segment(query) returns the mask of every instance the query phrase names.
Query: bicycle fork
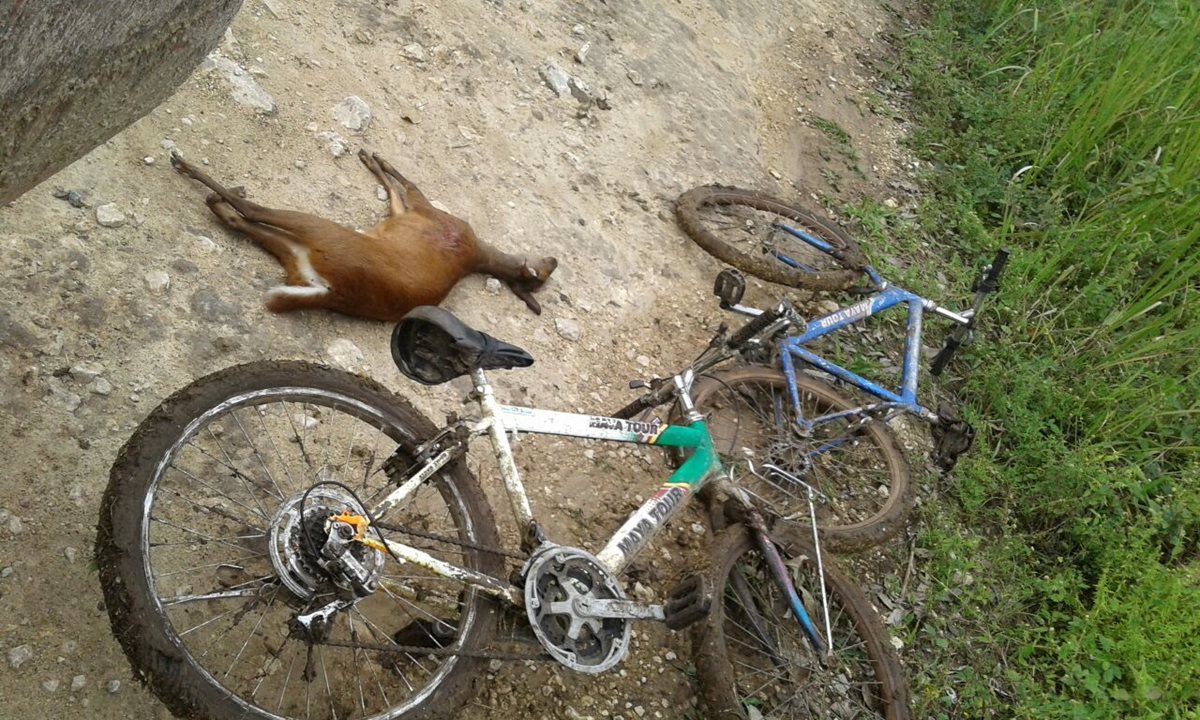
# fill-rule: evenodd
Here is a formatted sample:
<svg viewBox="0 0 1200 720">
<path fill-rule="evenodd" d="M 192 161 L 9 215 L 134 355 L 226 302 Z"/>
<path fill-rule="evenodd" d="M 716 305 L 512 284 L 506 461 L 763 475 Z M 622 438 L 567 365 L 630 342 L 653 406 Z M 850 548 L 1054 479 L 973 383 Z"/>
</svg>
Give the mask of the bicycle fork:
<svg viewBox="0 0 1200 720">
<path fill-rule="evenodd" d="M 764 519 L 757 509 L 751 508 L 746 513 L 747 526 L 752 530 L 754 537 L 776 583 L 785 593 L 792 611 L 818 655 L 823 656 L 826 650 L 826 645 L 805 609 L 782 557 L 767 531 Z"/>
</svg>

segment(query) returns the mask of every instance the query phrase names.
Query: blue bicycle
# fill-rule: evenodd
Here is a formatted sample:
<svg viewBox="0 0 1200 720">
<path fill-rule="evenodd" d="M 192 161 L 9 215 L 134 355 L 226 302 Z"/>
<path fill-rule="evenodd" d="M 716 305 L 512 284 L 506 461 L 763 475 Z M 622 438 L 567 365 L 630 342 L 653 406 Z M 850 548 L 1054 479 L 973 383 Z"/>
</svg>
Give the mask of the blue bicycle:
<svg viewBox="0 0 1200 720">
<path fill-rule="evenodd" d="M 909 462 L 886 421 L 903 412 L 931 423 L 937 464 L 946 471 L 970 445 L 974 431 L 946 404 L 935 413 L 917 400 L 923 316 L 929 311 L 956 324 L 930 368 L 939 375 L 958 348 L 969 341 L 986 296 L 995 291 L 1009 253 L 1001 249 L 979 277 L 972 307 L 958 313 L 886 281 L 865 260 L 851 240 L 833 224 L 775 199 L 732 188 L 710 187 L 686 192 L 677 207 L 685 229 L 715 225 L 702 211 L 715 208 L 737 234 L 755 235 L 769 261 L 795 274 L 819 278 L 821 283 L 845 283 L 844 271 L 853 270 L 869 295 L 864 299 L 807 322 L 787 299 L 764 311 L 741 305 L 746 283 L 738 271 L 727 268 L 718 275 L 714 289 L 724 309 L 754 318 L 730 337 L 723 326 L 693 368 L 704 375 L 695 390 L 695 405 L 706 414 L 715 446 L 737 484 L 779 521 L 808 520 L 810 488 L 819 498 L 818 528 L 830 548 L 855 551 L 884 541 L 902 528 L 912 504 Z M 899 388 L 889 389 L 812 351 L 811 342 L 897 306 L 907 309 L 907 332 Z M 620 411 L 631 416 L 653 405 L 664 390 L 662 380 L 650 381 L 651 392 Z M 858 388 L 874 398 L 866 404 L 847 398 L 830 382 L 830 378 Z M 735 358 L 748 363 L 716 372 L 708 371 Z M 827 257 L 842 269 L 832 270 L 813 256 Z"/>
</svg>

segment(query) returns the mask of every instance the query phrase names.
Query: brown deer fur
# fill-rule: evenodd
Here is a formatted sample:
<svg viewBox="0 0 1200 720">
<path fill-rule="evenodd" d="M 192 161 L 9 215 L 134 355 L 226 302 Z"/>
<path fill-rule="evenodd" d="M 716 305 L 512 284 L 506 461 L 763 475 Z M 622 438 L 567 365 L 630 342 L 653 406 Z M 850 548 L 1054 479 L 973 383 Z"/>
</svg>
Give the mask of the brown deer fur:
<svg viewBox="0 0 1200 720">
<path fill-rule="evenodd" d="M 498 250 L 479 240 L 467 223 L 432 206 L 420 190 L 377 155 L 359 151 L 359 158 L 387 190 L 390 209 L 389 218 L 361 233 L 307 213 L 266 208 L 251 202 L 216 182 L 176 154 L 170 161 L 180 173 L 198 181 L 214 191 L 207 199 L 208 207 L 226 226 L 243 233 L 277 258 L 286 271 L 286 285 L 272 288 L 267 295 L 267 308 L 280 313 L 303 309 L 327 309 L 358 317 L 396 321 L 416 306 L 440 304 L 460 278 L 471 273 L 485 273 L 499 278 L 538 315 L 541 305 L 532 297 L 558 265 L 551 256 L 533 262 Z"/>
</svg>

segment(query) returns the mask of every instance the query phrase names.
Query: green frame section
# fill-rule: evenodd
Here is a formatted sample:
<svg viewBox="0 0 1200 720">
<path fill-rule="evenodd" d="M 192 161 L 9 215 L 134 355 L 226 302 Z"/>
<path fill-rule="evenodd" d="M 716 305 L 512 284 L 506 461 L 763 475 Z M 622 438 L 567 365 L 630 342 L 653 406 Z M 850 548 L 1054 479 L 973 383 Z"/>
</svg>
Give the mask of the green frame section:
<svg viewBox="0 0 1200 720">
<path fill-rule="evenodd" d="M 688 426 L 668 425 L 655 439 L 653 444 L 695 450 L 692 454 L 674 471 L 664 484 L 669 485 L 688 485 L 694 489 L 710 476 L 723 472 L 723 466 L 713 447 L 712 440 L 706 424 L 703 420 L 699 420 Z"/>
</svg>

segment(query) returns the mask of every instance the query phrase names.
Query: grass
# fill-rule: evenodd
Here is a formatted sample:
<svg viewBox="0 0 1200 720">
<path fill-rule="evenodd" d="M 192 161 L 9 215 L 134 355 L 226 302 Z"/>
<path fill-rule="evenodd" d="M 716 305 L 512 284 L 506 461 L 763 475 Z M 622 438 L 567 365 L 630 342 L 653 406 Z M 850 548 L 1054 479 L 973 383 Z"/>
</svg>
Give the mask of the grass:
<svg viewBox="0 0 1200 720">
<path fill-rule="evenodd" d="M 925 658 L 913 664 L 917 718 L 1199 718 L 1200 704 L 1200 366 L 1200 100 L 1200 4 L 1180 2 L 1050 0 L 1038 5 L 1013 0 L 931 1 L 925 26 L 910 38 L 898 69 L 908 75 L 918 115 L 912 149 L 933 168 L 922 179 L 926 192 L 914 223 L 867 205 L 850 209 L 874 237 L 891 238 L 889 250 L 908 257 L 931 244 L 945 250 L 941 270 L 964 286 L 980 261 L 1002 244 L 1015 251 L 998 303 L 984 323 L 989 332 L 954 365 L 969 418 L 983 429 L 973 452 L 960 463 L 939 502 L 925 505 L 922 541 L 933 577 L 927 611 L 914 616 L 905 630 Z"/>
</svg>

